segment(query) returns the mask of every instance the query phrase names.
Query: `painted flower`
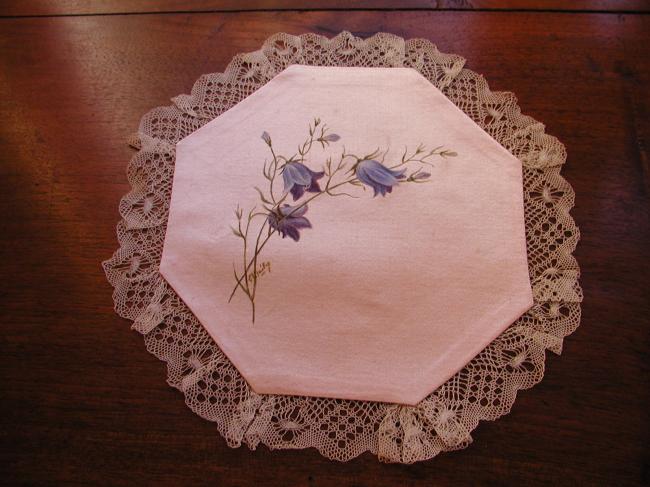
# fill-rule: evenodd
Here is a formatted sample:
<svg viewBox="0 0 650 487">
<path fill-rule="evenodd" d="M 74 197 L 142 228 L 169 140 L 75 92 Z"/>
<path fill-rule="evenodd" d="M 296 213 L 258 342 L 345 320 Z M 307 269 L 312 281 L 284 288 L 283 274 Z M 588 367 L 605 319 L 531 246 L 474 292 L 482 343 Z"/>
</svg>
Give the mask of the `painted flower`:
<svg viewBox="0 0 650 487">
<path fill-rule="evenodd" d="M 370 187 L 374 190 L 374 196 L 380 193 L 383 197 L 387 193 L 391 193 L 393 187 L 399 183 L 399 180 L 405 178 L 404 174 L 405 170 L 392 170 L 383 165 L 379 161 L 367 159 L 359 162 L 356 167 L 356 176 L 362 183 Z"/>
<path fill-rule="evenodd" d="M 280 208 L 270 213 L 268 217 L 268 221 L 271 228 L 277 231 L 283 238 L 288 236 L 295 241 L 299 241 L 300 237 L 299 231 L 306 228 L 311 228 L 312 226 L 308 219 L 303 216 L 307 211 L 307 205 L 297 206 L 291 206 L 287 204 L 283 204 Z"/>
<path fill-rule="evenodd" d="M 339 140 L 340 140 L 341 137 L 337 134 L 328 134 L 321 139 L 328 142 L 335 142 Z"/>
<path fill-rule="evenodd" d="M 283 168 L 284 189 L 285 193 L 290 191 L 295 201 L 301 197 L 305 192 L 320 192 L 321 190 L 317 180 L 324 176 L 324 172 L 314 172 L 302 163 L 296 162 L 288 162 Z"/>
<path fill-rule="evenodd" d="M 270 146 L 271 144 L 271 138 L 268 132 L 264 131 L 261 136 L 265 143 Z"/>
<path fill-rule="evenodd" d="M 407 181 L 412 182 L 424 182 L 429 179 L 431 175 L 429 172 L 425 172 L 420 170 L 417 170 L 416 172 L 412 174 L 408 177 Z"/>
</svg>

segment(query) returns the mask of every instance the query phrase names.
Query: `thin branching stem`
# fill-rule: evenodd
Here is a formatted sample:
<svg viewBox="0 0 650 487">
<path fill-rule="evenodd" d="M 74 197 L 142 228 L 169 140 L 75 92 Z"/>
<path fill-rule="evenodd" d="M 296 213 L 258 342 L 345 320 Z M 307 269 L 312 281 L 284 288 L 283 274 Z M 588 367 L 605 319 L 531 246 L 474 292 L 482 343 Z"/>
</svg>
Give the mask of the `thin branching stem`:
<svg viewBox="0 0 650 487">
<path fill-rule="evenodd" d="M 273 160 L 263 162 L 262 173 L 269 184 L 266 191 L 256 187 L 264 211 L 256 211 L 255 207 L 248 212 L 244 226 L 243 223 L 243 212 L 238 205 L 235 213 L 237 220 L 237 227 L 231 227 L 234 235 L 243 240 L 242 265 L 243 270 L 239 274 L 234 263 L 233 270 L 236 283 L 228 299 L 229 303 L 239 288 L 247 296 L 251 304 L 252 322 L 255 323 L 257 286 L 261 272 L 258 268 L 260 254 L 273 236 L 280 233 L 285 236 L 281 223 L 323 195 L 334 197 L 344 196 L 354 198 L 359 197 L 341 189 L 347 185 L 366 189 L 365 184 L 357 176 L 357 168 L 363 161 L 374 160 L 392 170 L 402 167 L 407 168 L 411 164 L 417 163 L 421 165 L 405 179 L 400 179 L 397 183 L 422 183 L 428 180 L 429 174 L 422 172 L 423 165 L 432 165 L 430 159 L 436 156 L 444 158 L 457 156 L 455 152 L 444 150 L 442 146 L 427 150 L 422 144 L 411 154 L 405 149 L 400 161 L 392 166 L 384 165 L 389 149 L 382 152 L 379 147 L 367 154 L 360 156 L 347 152 L 344 146 L 336 164 L 328 157 L 322 169 L 326 177 L 322 190 L 301 199 L 297 205 L 292 207 L 284 204 L 290 193 L 285 189 L 281 195 L 276 195 L 275 183 L 278 175 L 283 173 L 286 165 L 291 163 L 303 165 L 315 142 L 320 143 L 323 149 L 333 141 L 337 141 L 340 137 L 335 134 L 328 135 L 328 126 L 316 118 L 308 126 L 308 137 L 298 147 L 298 152 L 288 158 L 276 152 L 270 137 L 265 131 L 262 136 L 270 151 Z M 251 233 L 252 222 L 258 217 L 264 217 L 257 230 Z M 249 234 L 252 242 L 254 234 L 254 249 L 249 244 Z M 344 174 L 343 180 L 335 181 Z M 262 263 L 262 268 L 269 263 Z M 288 213 L 286 208 L 292 208 Z M 347 160 L 352 159 L 351 165 Z"/>
</svg>

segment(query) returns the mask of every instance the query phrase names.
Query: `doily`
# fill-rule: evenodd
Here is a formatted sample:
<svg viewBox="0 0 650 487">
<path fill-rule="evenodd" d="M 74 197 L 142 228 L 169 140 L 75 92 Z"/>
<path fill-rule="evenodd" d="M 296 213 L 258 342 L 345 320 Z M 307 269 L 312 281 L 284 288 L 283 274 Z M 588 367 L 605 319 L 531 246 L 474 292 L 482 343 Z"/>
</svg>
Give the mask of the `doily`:
<svg viewBox="0 0 650 487">
<path fill-rule="evenodd" d="M 200 76 L 189 95 L 174 97 L 172 105 L 153 109 L 143 117 L 131 144 L 138 150 L 126 169 L 132 190 L 122 198 L 119 208 L 122 219 L 116 228 L 120 247 L 103 265 L 108 279 L 114 288 L 115 309 L 120 316 L 133 321 L 133 328 L 143 334 L 148 351 L 167 363 L 169 384 L 184 393 L 187 405 L 197 414 L 214 423 L 231 448 L 245 443 L 253 450 L 262 442 L 271 449 L 316 447 L 327 458 L 345 461 L 369 450 L 383 461 L 409 463 L 428 459 L 444 451 L 463 449 L 472 442 L 471 432 L 481 420 L 494 420 L 510 411 L 518 390 L 532 387 L 543 378 L 546 349 L 561 354 L 563 338 L 579 326 L 582 293 L 578 283 L 579 269 L 573 254 L 580 234 L 569 212 L 574 203 L 574 191 L 559 173 L 567 155 L 564 146 L 555 138 L 544 133 L 544 125 L 522 114 L 513 93 L 490 91 L 485 78 L 464 67 L 465 60 L 457 55 L 441 53 L 431 42 L 421 39 L 406 40 L 383 32 L 364 40 L 345 31 L 331 39 L 313 34 L 297 36 L 279 33 L 268 38 L 260 50 L 235 56 L 224 72 Z M 257 90 L 290 64 L 339 66 L 414 67 L 498 142 L 521 160 L 523 169 L 528 266 L 536 304 L 454 376 L 415 406 L 297 396 L 261 395 L 254 392 L 185 305 L 158 272 L 166 227 L 174 168 L 176 143 Z"/>
</svg>

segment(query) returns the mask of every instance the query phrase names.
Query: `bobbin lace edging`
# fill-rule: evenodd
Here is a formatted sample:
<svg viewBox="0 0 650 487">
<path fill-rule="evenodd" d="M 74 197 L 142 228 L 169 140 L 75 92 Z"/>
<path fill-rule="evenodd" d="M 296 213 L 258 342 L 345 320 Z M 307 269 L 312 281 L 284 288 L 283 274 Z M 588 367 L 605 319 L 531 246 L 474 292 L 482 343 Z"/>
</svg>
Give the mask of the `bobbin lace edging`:
<svg viewBox="0 0 650 487">
<path fill-rule="evenodd" d="M 272 449 L 316 447 L 327 458 L 346 461 L 368 450 L 384 461 L 410 463 L 430 458 L 441 452 L 464 448 L 472 442 L 471 432 L 481 420 L 493 420 L 509 412 L 518 390 L 532 387 L 543 378 L 546 348 L 560 354 L 564 337 L 579 326 L 582 292 L 578 283 L 579 269 L 573 254 L 580 234 L 569 212 L 574 203 L 574 191 L 559 173 L 566 158 L 565 147 L 555 138 L 544 133 L 544 125 L 522 114 L 513 93 L 491 91 L 483 77 L 464 67 L 465 61 L 461 56 L 441 53 L 431 42 L 421 39 L 406 40 L 383 32 L 364 40 L 344 32 L 331 39 L 313 34 L 296 36 L 280 33 L 268 38 L 260 50 L 235 56 L 224 72 L 200 76 L 190 94 L 175 97 L 171 106 L 155 108 L 143 117 L 138 132 L 129 143 L 138 149 L 126 171 L 132 190 L 122 198 L 119 208 L 122 219 L 116 228 L 120 247 L 103 266 L 113 291 L 117 314 L 134 322 L 132 327 L 144 335 L 147 350 L 168 364 L 168 383 L 184 393 L 187 405 L 197 414 L 213 422 L 232 448 L 245 443 L 253 450 L 262 442 Z M 422 74 L 480 126 L 522 162 L 528 259 L 535 304 L 465 367 L 416 406 L 307 397 L 256 394 L 158 272 L 167 222 L 175 157 L 175 144 L 264 85 L 290 64 L 337 66 L 412 67 Z"/>
</svg>

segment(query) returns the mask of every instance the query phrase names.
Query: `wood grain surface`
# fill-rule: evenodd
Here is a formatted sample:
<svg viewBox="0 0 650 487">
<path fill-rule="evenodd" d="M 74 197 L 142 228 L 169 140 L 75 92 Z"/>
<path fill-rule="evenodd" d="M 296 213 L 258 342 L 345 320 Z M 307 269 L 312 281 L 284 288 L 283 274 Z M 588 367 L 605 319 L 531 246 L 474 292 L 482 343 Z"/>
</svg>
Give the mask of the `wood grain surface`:
<svg viewBox="0 0 650 487">
<path fill-rule="evenodd" d="M 5 0 L 0 6 L 0 16 L 98 15 L 134 13 L 189 12 L 294 10 L 306 11 L 319 10 L 432 10 L 445 10 L 528 11 L 586 12 L 650 12 L 650 2 L 646 0 L 457 0 L 268 0 L 193 0 L 189 2 L 185 0 L 36 0 Z"/>
<path fill-rule="evenodd" d="M 0 384 L 0 475 L 4 485 L 335 485 L 339 486 L 482 485 L 643 485 L 649 482 L 650 396 L 650 348 L 648 286 L 649 201 L 650 17 L 642 14 L 503 11 L 285 11 L 107 15 L 94 15 L 83 2 L 60 2 L 61 11 L 53 11 L 54 2 L 6 2 L 0 9 L 3 14 L 46 16 L 0 18 Z M 431 39 L 441 50 L 466 56 L 470 68 L 485 75 L 493 89 L 515 91 L 523 111 L 541 121 L 567 146 L 569 158 L 562 172 L 578 193 L 573 215 L 583 234 L 577 252 L 585 295 L 581 328 L 566 340 L 563 356 L 548 356 L 545 380 L 535 388 L 520 393 L 511 414 L 495 422 L 482 423 L 474 433 L 471 447 L 411 466 L 381 464 L 370 453 L 343 464 L 326 460 L 316 450 L 281 451 L 230 449 L 212 424 L 193 414 L 184 404 L 182 395 L 165 384 L 165 365 L 146 352 L 141 337 L 112 310 L 111 290 L 99 266 L 116 248 L 117 201 L 128 189 L 124 170 L 131 153 L 125 142 L 145 112 L 188 90 L 202 73 L 222 70 L 235 53 L 257 49 L 274 32 L 335 34 L 344 29 L 365 37 L 379 31 Z M 96 2 L 99 14 L 119 2 Z M 143 2 L 129 1 L 123 6 L 141 6 Z M 325 7 L 344 2 L 319 2 Z M 607 5 L 614 2 L 580 2 Z"/>
</svg>

